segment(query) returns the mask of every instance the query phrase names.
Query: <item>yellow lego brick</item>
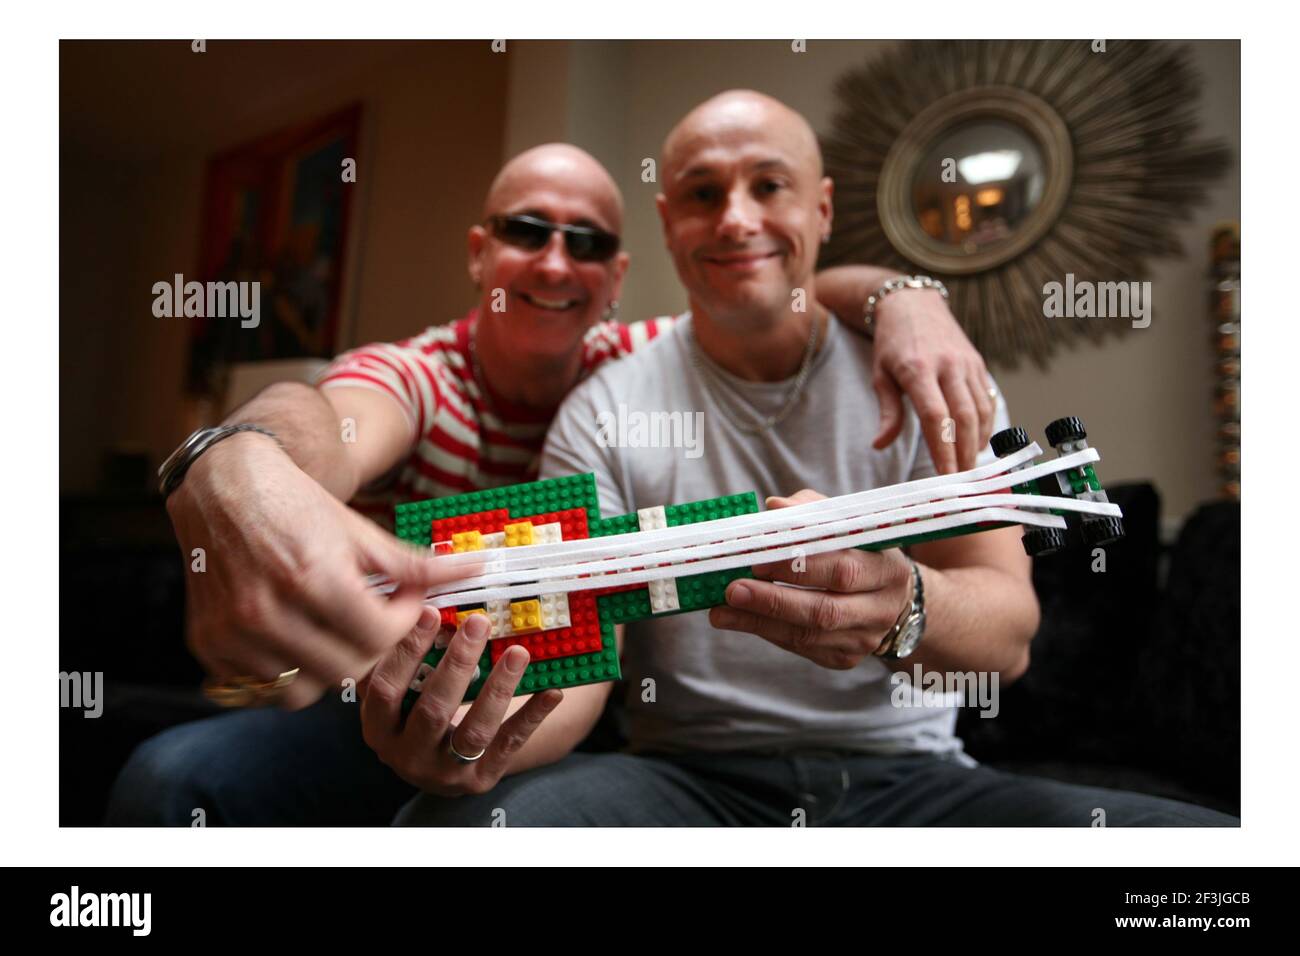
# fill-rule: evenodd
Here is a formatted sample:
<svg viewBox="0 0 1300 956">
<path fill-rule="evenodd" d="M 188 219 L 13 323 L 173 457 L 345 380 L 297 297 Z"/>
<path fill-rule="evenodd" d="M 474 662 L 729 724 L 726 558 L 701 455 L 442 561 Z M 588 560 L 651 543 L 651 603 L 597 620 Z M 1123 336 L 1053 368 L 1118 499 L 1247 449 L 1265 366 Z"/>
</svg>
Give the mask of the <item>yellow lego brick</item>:
<svg viewBox="0 0 1300 956">
<path fill-rule="evenodd" d="M 452 547 L 453 553 L 459 553 L 480 550 L 484 548 L 481 531 L 473 530 L 474 531 L 457 532 L 452 534 Z"/>
<path fill-rule="evenodd" d="M 468 617 L 473 614 L 482 614 L 488 617 L 486 610 L 483 608 L 475 608 L 467 611 L 456 611 L 456 617 L 458 626 L 463 624 Z"/>
<path fill-rule="evenodd" d="M 540 601 L 536 599 L 512 602 L 510 606 L 511 624 L 513 633 L 522 633 L 541 630 L 541 622 L 542 618 Z"/>
<path fill-rule="evenodd" d="M 504 525 L 505 543 L 507 547 L 530 545 L 534 543 L 534 527 L 528 520 Z"/>
</svg>

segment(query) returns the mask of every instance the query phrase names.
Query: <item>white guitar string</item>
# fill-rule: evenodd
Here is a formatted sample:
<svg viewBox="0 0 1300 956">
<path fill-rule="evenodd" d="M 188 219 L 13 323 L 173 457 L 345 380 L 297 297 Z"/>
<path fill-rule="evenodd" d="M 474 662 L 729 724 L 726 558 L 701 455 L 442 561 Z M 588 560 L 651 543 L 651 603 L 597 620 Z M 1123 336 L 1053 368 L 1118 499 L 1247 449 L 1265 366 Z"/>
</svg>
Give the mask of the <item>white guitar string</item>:
<svg viewBox="0 0 1300 956">
<path fill-rule="evenodd" d="M 429 593 L 464 589 L 479 577 L 520 571 L 532 573 L 541 568 L 561 566 L 590 557 L 600 560 L 622 557 L 640 557 L 646 561 L 659 561 L 659 555 L 666 547 L 696 544 L 719 544 L 719 536 L 725 535 L 728 541 L 746 533 L 775 532 L 814 527 L 848 516 L 856 517 L 902 506 L 939 501 L 946 504 L 958 502 L 964 497 L 1005 490 L 1009 484 L 1020 483 L 1099 459 L 1096 450 L 1090 448 L 1064 458 L 1018 471 L 1010 483 L 1002 474 L 980 481 L 955 483 L 944 489 L 952 494 L 937 500 L 932 489 L 880 497 L 864 511 L 858 495 L 839 496 L 797 506 L 656 530 L 506 549 L 466 552 L 455 556 L 475 565 L 478 573 L 446 581 Z M 1075 499 L 1051 497 L 1048 504 L 1036 503 L 1040 507 L 1068 509 L 1063 503 Z M 1019 496 L 1028 508 L 1032 496 Z M 904 486 L 893 486 L 879 491 L 896 491 Z M 1110 514 L 1118 512 L 1102 511 L 1093 513 Z"/>
<path fill-rule="evenodd" d="M 543 592 L 536 583 L 505 587 L 470 590 L 438 595 L 425 603 L 440 608 L 535 596 L 541 593 L 567 593 L 644 583 L 666 577 L 663 567 L 651 567 L 610 575 L 556 581 Z M 763 561 L 754 562 L 755 553 L 734 555 L 691 563 L 687 569 L 677 568 L 678 576 L 683 576 L 683 570 L 692 575 L 732 569 L 756 563 L 771 563 L 890 540 L 898 534 L 893 527 L 866 531 L 838 538 L 821 540 L 761 552 Z M 995 522 L 1065 529 L 1064 519 L 1055 515 L 1004 508 L 987 508 L 913 523 L 908 526 L 909 536 L 948 530 L 970 524 Z"/>
<path fill-rule="evenodd" d="M 934 491 L 945 490 L 952 496 L 968 486 L 975 488 L 974 493 L 1006 487 L 1006 483 L 995 483 L 992 487 L 978 484 L 985 479 L 995 479 L 1042 452 L 1035 442 L 1028 447 L 995 462 L 957 474 L 932 477 L 768 511 L 678 526 L 650 533 L 636 532 L 599 538 L 572 539 L 556 543 L 494 549 L 491 553 L 471 551 L 443 556 L 444 567 L 454 571 L 463 565 L 488 570 L 505 570 L 529 567 L 551 559 L 555 563 L 588 554 L 609 556 L 652 552 L 660 547 L 672 544 L 705 541 L 720 532 L 723 523 L 728 534 L 737 528 L 745 530 L 774 529 L 810 524 L 809 517 L 834 510 L 851 513 L 865 505 L 892 507 L 901 499 L 913 496 L 906 502 L 934 500 Z M 1099 460 L 1096 449 L 1088 449 L 1036 466 L 1059 470 Z M 1013 484 L 1022 484 L 1029 469 L 1015 473 Z"/>
<path fill-rule="evenodd" d="M 993 507 L 1007 507 L 1019 509 L 1055 509 L 1095 515 L 1120 516 L 1120 511 L 1114 504 L 1036 495 L 1004 493 L 931 501 L 879 513 L 855 514 L 843 519 L 661 551 L 561 565 L 539 565 L 502 572 L 491 570 L 476 577 L 443 584 L 432 589 L 431 595 L 518 583 L 539 584 L 541 593 L 551 593 L 554 589 L 544 586 L 552 581 L 607 574 L 651 564 L 664 568 L 661 577 L 675 577 L 686 572 L 685 563 L 732 554 L 747 554 L 751 557 L 759 557 L 772 548 L 888 526 L 897 528 L 905 538 L 912 534 L 911 526 L 916 520 Z"/>
</svg>

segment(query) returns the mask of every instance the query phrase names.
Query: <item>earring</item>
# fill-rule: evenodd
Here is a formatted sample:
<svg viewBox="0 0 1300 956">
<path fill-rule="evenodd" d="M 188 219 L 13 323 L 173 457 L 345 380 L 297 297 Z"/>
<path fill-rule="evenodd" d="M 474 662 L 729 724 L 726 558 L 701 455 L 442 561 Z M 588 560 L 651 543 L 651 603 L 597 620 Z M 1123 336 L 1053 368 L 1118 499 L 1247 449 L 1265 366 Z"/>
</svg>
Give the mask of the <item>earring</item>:
<svg viewBox="0 0 1300 956">
<path fill-rule="evenodd" d="M 620 308 L 618 300 L 612 300 L 609 304 L 602 317 L 606 321 L 617 321 Z"/>
</svg>

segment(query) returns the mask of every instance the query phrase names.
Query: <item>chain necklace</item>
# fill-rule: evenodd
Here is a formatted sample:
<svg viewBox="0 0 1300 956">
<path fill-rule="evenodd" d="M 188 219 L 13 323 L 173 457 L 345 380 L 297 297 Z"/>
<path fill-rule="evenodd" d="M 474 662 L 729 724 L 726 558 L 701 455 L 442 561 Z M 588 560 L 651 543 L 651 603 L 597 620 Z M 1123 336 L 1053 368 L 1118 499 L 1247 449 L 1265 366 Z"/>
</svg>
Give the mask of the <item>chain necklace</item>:
<svg viewBox="0 0 1300 956">
<path fill-rule="evenodd" d="M 692 316 L 690 332 L 690 352 L 693 365 L 706 387 L 718 402 L 718 406 L 733 425 L 745 433 L 755 435 L 764 433 L 784 421 L 793 410 L 804 389 L 811 370 L 820 334 L 820 323 L 814 320 L 801 363 L 783 406 L 776 413 L 761 418 L 756 422 L 742 422 L 729 410 L 721 399 L 724 388 L 731 389 L 731 385 L 718 374 L 703 351 L 696 335 Z M 739 401 L 729 397 L 728 401 Z"/>
</svg>

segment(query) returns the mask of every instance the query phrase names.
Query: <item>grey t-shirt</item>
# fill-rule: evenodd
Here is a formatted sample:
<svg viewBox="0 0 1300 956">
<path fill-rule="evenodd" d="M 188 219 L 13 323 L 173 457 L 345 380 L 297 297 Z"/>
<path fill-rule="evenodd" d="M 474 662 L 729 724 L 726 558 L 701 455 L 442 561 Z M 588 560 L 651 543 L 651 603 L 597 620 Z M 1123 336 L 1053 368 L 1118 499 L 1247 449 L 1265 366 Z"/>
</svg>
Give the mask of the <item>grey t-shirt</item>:
<svg viewBox="0 0 1300 956">
<path fill-rule="evenodd" d="M 803 394 L 787 418 L 762 434 L 748 434 L 733 422 L 754 422 L 783 408 L 793 382 L 755 383 L 735 378 L 713 363 L 694 346 L 689 313 L 649 346 L 620 361 L 608 363 L 567 397 L 549 432 L 541 465 L 542 478 L 594 471 L 603 516 L 754 490 L 760 500 L 808 488 L 838 496 L 935 474 L 916 415 L 909 405 L 900 437 L 883 451 L 870 447 L 879 423 L 879 405 L 871 386 L 871 343 L 830 321 L 826 341 L 814 361 Z M 962 744 L 954 734 L 956 711 L 953 705 L 897 707 L 889 669 L 872 657 L 850 670 L 829 670 L 751 634 L 715 630 L 703 611 L 629 623 L 625 636 L 623 670 L 632 747 L 645 751 L 765 751 L 828 749 L 881 753 L 959 753 Z M 996 428 L 1006 427 L 1007 412 L 1000 398 Z M 645 701 L 644 678 L 653 678 L 653 701 Z M 670 438 L 683 447 L 661 447 Z M 987 448 L 980 463 L 993 458 Z"/>
</svg>

